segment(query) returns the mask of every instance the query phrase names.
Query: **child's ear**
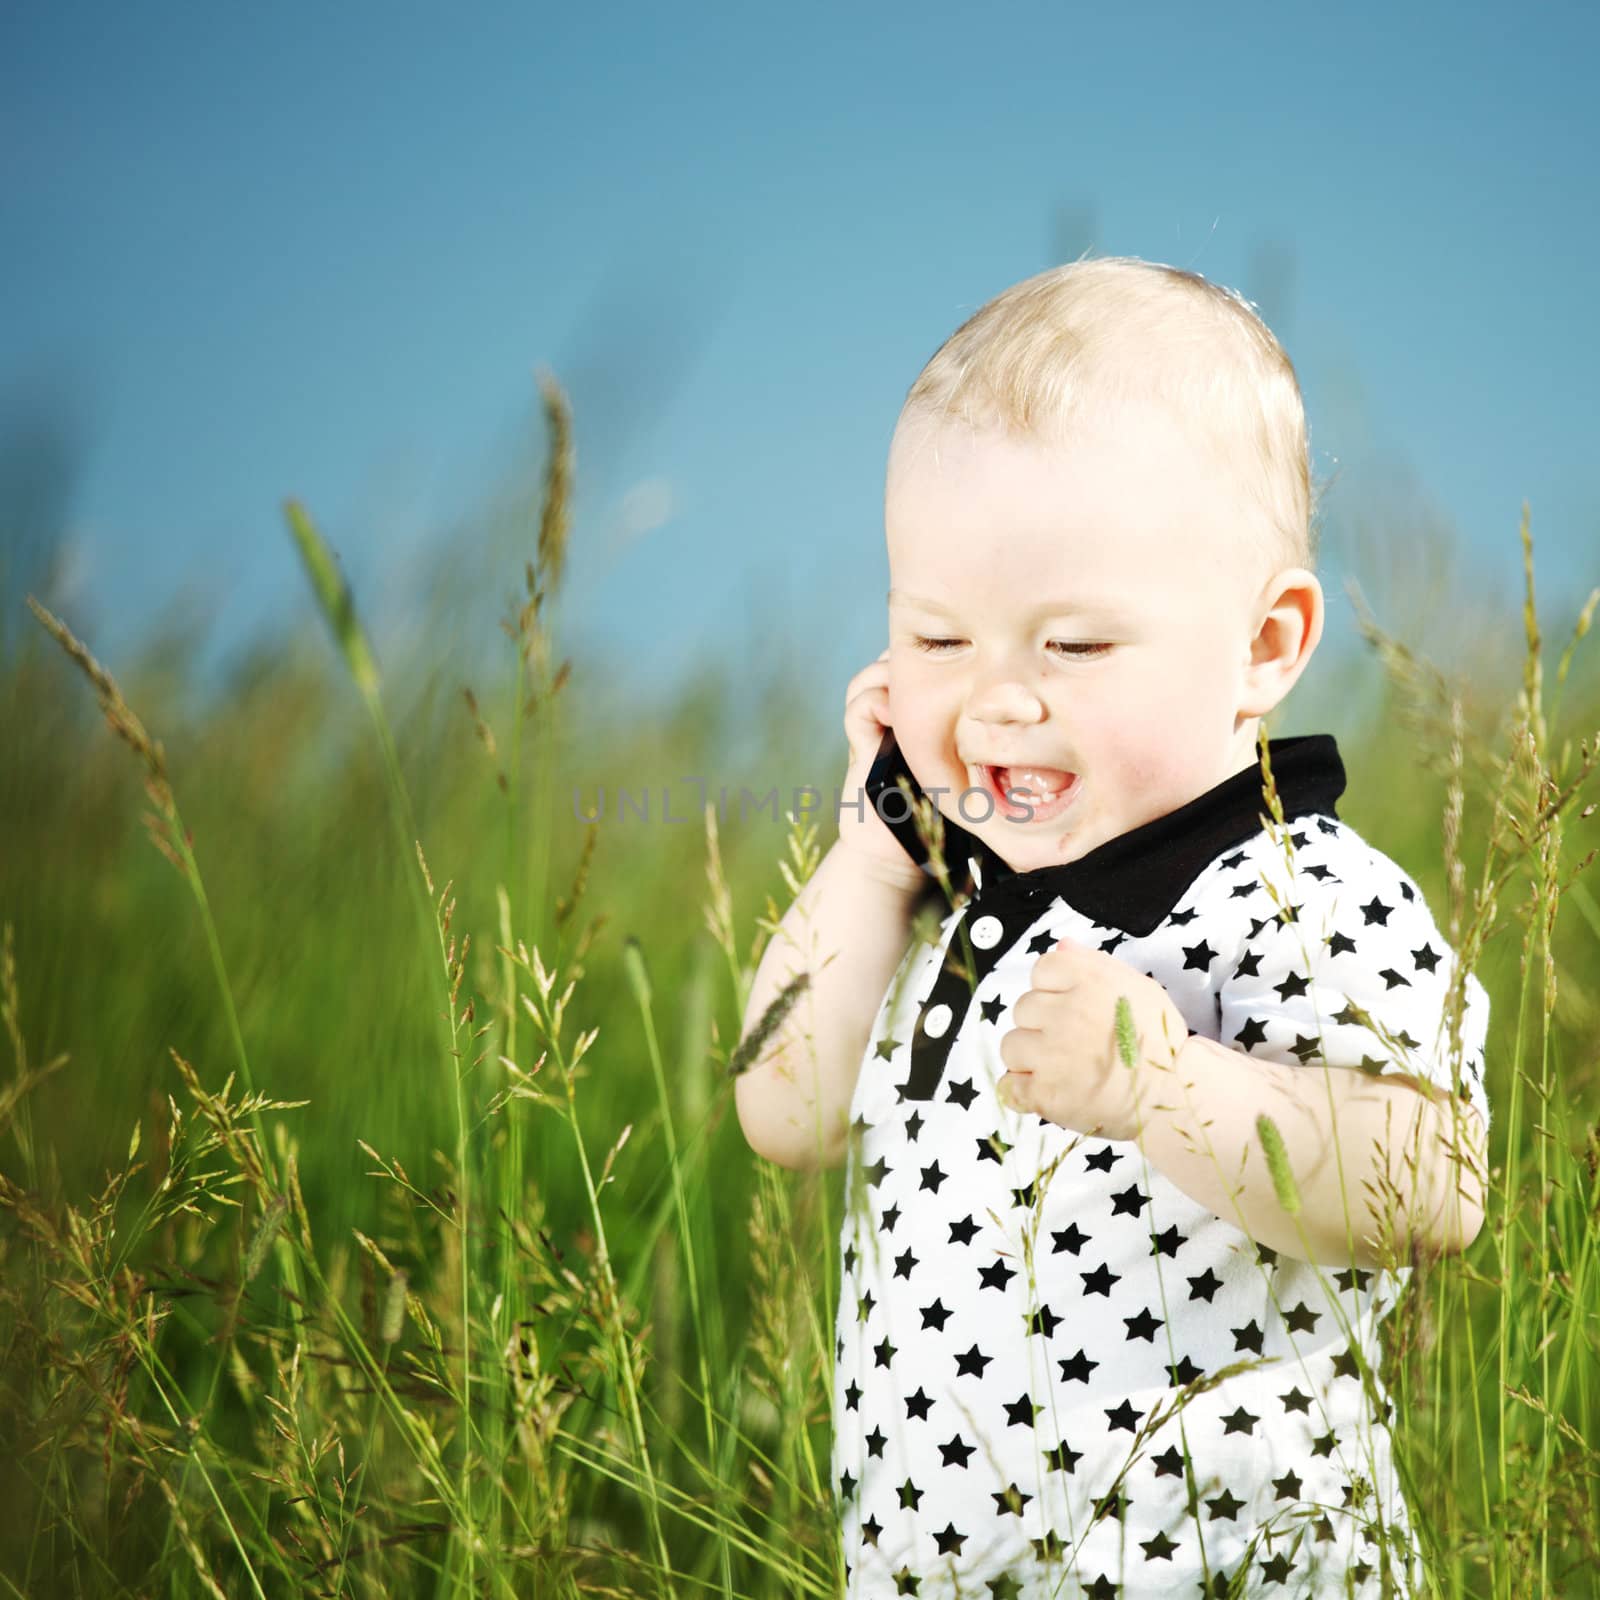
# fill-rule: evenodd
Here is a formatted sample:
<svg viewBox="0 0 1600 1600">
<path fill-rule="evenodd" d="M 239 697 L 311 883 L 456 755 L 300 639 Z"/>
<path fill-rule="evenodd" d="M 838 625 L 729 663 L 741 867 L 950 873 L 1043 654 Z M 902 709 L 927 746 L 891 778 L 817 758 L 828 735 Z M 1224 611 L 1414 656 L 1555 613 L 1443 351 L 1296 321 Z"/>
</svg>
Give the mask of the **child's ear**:
<svg viewBox="0 0 1600 1600">
<path fill-rule="evenodd" d="M 1275 574 L 1258 597 L 1253 614 L 1258 620 L 1242 682 L 1239 715 L 1258 718 L 1271 710 L 1289 693 L 1321 639 L 1324 621 L 1324 597 L 1318 578 L 1306 568 L 1288 568 Z"/>
</svg>

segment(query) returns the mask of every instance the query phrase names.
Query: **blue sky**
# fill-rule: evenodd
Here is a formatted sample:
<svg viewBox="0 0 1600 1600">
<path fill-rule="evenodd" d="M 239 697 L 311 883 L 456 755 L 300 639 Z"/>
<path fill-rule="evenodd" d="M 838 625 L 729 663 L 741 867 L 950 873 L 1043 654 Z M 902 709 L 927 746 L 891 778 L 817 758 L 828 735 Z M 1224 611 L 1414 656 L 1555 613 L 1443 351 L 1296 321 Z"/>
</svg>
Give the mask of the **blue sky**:
<svg viewBox="0 0 1600 1600">
<path fill-rule="evenodd" d="M 1454 534 L 1467 583 L 1514 586 L 1519 507 L 1531 501 L 1545 591 L 1570 610 L 1600 575 L 1600 458 L 1594 448 L 1596 197 L 1595 12 L 1572 7 L 1181 5 L 310 6 L 35 4 L 6 7 L 0 34 L 0 418 L 58 417 L 73 470 L 64 515 L 74 554 L 61 604 L 115 670 L 164 606 L 199 605 L 212 619 L 210 664 L 310 608 L 280 506 L 301 496 L 338 550 L 383 650 L 415 643 L 418 587 L 431 552 L 474 583 L 495 488 L 539 463 L 535 364 L 553 367 L 575 405 L 580 489 L 563 628 L 618 692 L 667 696 L 691 663 L 742 663 L 786 638 L 829 710 L 884 636 L 883 456 L 901 396 L 937 343 L 999 288 L 1088 248 L 1189 266 L 1256 299 L 1297 363 L 1307 400 L 1316 472 L 1331 475 L 1328 586 L 1420 520 Z M 513 550 L 481 568 L 508 595 L 521 562 Z"/>
</svg>

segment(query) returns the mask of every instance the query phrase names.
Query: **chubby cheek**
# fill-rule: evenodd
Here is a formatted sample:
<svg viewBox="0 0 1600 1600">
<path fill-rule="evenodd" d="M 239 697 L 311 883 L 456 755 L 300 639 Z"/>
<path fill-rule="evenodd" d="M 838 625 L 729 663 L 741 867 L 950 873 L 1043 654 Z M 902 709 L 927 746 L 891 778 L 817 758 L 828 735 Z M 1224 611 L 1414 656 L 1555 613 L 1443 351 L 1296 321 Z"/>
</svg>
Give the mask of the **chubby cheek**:
<svg viewBox="0 0 1600 1600">
<path fill-rule="evenodd" d="M 950 763 L 956 759 L 953 744 L 954 710 L 944 707 L 916 663 L 897 660 L 898 650 L 891 658 L 888 684 L 890 721 L 898 745 L 921 784 L 940 784 L 950 782 Z"/>
</svg>

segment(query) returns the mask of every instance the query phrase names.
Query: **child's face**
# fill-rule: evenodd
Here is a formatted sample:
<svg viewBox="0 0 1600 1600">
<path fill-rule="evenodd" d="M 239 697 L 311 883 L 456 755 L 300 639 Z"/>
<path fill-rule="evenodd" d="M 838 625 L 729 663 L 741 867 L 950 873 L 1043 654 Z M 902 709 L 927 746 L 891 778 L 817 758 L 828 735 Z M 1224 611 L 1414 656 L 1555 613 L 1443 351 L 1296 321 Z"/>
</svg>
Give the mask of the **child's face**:
<svg viewBox="0 0 1600 1600">
<path fill-rule="evenodd" d="M 944 786 L 938 808 L 1020 871 L 1075 859 L 1098 845 L 1187 802 L 1250 763 L 1255 729 L 1240 709 L 1264 585 L 1261 569 L 1244 558 L 1238 529 L 1253 512 L 1240 484 L 1165 411 L 1143 405 L 1063 446 L 917 420 L 895 438 L 886 492 L 885 516 L 891 577 L 889 711 L 897 741 L 923 790 Z M 993 786 L 1044 788 L 1018 771 L 994 775 L 990 765 L 1072 773 L 1060 800 L 1029 799 L 1031 822 Z"/>
</svg>

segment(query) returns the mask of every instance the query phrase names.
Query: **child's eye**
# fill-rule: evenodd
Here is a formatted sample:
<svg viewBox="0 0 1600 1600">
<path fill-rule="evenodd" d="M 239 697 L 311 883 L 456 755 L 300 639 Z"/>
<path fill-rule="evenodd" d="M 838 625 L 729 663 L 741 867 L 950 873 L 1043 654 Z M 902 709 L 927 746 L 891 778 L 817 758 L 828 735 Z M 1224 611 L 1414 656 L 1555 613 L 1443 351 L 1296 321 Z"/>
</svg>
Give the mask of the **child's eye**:
<svg viewBox="0 0 1600 1600">
<path fill-rule="evenodd" d="M 1104 654 L 1113 647 L 1107 643 L 1052 640 L 1049 647 L 1064 656 L 1081 659 L 1092 659 Z M 914 646 L 925 653 L 940 654 L 963 643 L 959 638 L 929 638 L 920 636 L 913 639 Z"/>
</svg>

